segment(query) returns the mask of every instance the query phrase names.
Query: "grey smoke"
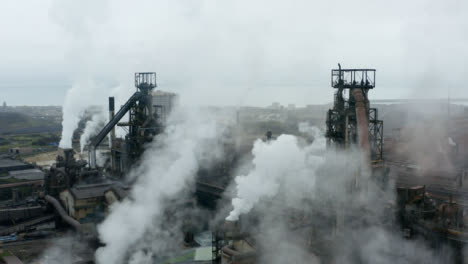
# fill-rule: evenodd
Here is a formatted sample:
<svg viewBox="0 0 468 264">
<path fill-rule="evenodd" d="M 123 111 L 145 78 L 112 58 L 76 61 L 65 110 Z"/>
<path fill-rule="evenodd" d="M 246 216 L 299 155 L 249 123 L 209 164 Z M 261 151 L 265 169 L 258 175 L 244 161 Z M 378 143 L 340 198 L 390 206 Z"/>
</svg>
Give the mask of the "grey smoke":
<svg viewBox="0 0 468 264">
<path fill-rule="evenodd" d="M 90 253 L 89 248 L 74 235 L 70 234 L 65 235 L 65 236 L 55 239 L 51 244 L 41 255 L 38 259 L 32 263 L 45 264 L 69 264 L 78 262 L 83 261 L 89 261 L 89 259 L 83 259 L 83 255 L 89 255 Z"/>
<path fill-rule="evenodd" d="M 108 115 L 101 107 L 98 112 L 93 114 L 90 120 L 86 122 L 85 128 L 80 138 L 80 151 L 83 152 L 83 150 L 87 144 L 88 144 L 92 137 L 96 135 L 105 124 L 108 120 Z"/>
<path fill-rule="evenodd" d="M 232 201 L 233 208 L 226 220 L 237 220 L 239 216 L 257 216 L 259 221 L 247 224 L 247 229 L 257 241 L 256 247 L 261 263 L 320 263 L 320 261 L 338 263 L 414 263 L 417 259 L 427 263 L 445 263 L 454 259 L 451 250 L 446 248 L 436 250 L 432 249 L 423 241 L 410 241 L 404 239 L 395 222 L 391 201 L 395 199 L 393 186 L 391 182 L 386 186 L 376 185 L 374 181 L 358 180 L 361 154 L 356 150 L 325 150 L 323 134 L 315 137 L 317 149 L 312 151 L 314 145 L 303 147 L 298 146 L 295 136 L 281 135 L 276 141 L 268 142 L 257 141 L 253 150 L 253 168 L 244 176 L 238 176 L 234 184 L 237 191 Z M 308 158 L 316 162 L 305 162 Z M 328 241 L 335 241 L 332 245 Z"/>
<path fill-rule="evenodd" d="M 135 264 L 137 259 L 145 258 L 158 255 L 164 249 L 176 248 L 181 239 L 180 233 L 172 232 L 172 228 L 162 228 L 166 223 L 166 211 L 173 206 L 175 201 L 182 202 L 184 198 L 183 191 L 192 190 L 195 176 L 198 169 L 204 163 L 219 159 L 222 152 L 218 151 L 223 128 L 219 126 L 209 114 L 193 108 L 181 108 L 171 115 L 166 131 L 162 134 L 157 136 L 145 152 L 140 165 L 131 173 L 136 180 L 129 197 L 120 203 L 113 205 L 110 214 L 98 228 L 100 238 L 105 245 L 96 252 L 96 259 L 98 263 L 124 263 L 126 258 L 130 258 Z"/>
<path fill-rule="evenodd" d="M 87 99 L 83 98 L 83 94 L 87 94 L 82 91 L 88 91 L 88 93 L 94 89 L 93 84 L 90 83 L 74 84 L 67 92 L 63 106 L 62 129 L 62 133 L 60 142 L 58 147 L 65 148 L 72 148 L 72 137 L 75 130 L 78 126 L 79 120 L 87 105 Z"/>
<path fill-rule="evenodd" d="M 317 141 L 313 144 L 305 149 L 300 148 L 296 137 L 289 135 L 281 135 L 275 141 L 269 142 L 264 142 L 261 140 L 257 140 L 254 145 L 252 152 L 254 156 L 253 162 L 254 168 L 248 175 L 240 175 L 235 178 L 237 189 L 237 195 L 232 201 L 233 209 L 226 219 L 232 221 L 238 220 L 240 214 L 248 213 L 259 200 L 263 198 L 270 198 L 278 193 L 280 187 L 285 188 L 289 188 L 299 180 L 303 183 L 302 188 L 308 189 L 312 192 L 315 181 L 314 169 L 318 168 L 323 158 L 319 156 L 314 156 L 312 151 L 323 149 L 325 146 L 318 146 L 324 142 Z"/>
</svg>

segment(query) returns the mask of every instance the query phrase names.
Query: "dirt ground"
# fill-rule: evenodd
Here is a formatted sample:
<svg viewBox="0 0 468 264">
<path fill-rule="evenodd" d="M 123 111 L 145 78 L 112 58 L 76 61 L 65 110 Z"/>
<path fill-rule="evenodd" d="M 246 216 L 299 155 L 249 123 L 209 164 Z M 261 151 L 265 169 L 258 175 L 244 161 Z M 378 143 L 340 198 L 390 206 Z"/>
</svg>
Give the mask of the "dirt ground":
<svg viewBox="0 0 468 264">
<path fill-rule="evenodd" d="M 29 163 L 34 163 L 39 166 L 42 167 L 50 167 L 55 161 L 57 154 L 58 156 L 58 151 L 50 151 L 52 152 L 47 152 L 24 158 L 24 162 L 25 161 Z"/>
<path fill-rule="evenodd" d="M 18 242 L 9 244 L 4 244 L 0 247 L 5 251 L 7 251 L 13 255 L 17 256 L 21 260 L 25 263 L 33 263 L 33 261 L 39 258 L 46 248 L 52 244 L 52 239 L 38 239 L 40 240 L 35 240 Z"/>
</svg>

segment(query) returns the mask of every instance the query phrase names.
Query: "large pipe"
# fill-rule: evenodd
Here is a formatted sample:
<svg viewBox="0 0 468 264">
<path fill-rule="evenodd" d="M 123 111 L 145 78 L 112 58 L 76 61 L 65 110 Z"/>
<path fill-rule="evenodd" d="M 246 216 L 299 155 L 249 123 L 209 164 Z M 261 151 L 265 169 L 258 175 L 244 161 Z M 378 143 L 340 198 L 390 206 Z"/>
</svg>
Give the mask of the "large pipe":
<svg viewBox="0 0 468 264">
<path fill-rule="evenodd" d="M 89 149 L 88 153 L 89 159 L 89 164 L 92 169 L 96 168 L 96 149 L 98 146 L 107 135 L 117 124 L 121 119 L 130 109 L 134 104 L 144 96 L 142 93 L 137 91 L 131 96 L 128 100 L 108 123 L 104 127 L 91 141 L 89 145 Z"/>
<path fill-rule="evenodd" d="M 65 211 L 61 205 L 58 200 L 57 200 L 53 197 L 49 195 L 46 195 L 45 198 L 46 201 L 53 205 L 56 210 L 63 220 L 70 225 L 77 231 L 79 231 L 81 224 L 76 220 L 69 216 Z"/>
<path fill-rule="evenodd" d="M 355 102 L 355 107 L 357 123 L 358 134 L 359 140 L 359 145 L 364 157 L 363 163 L 368 165 L 370 162 L 370 144 L 369 139 L 368 122 L 366 104 L 365 97 L 364 97 L 362 89 L 353 89 L 352 92 Z"/>
<path fill-rule="evenodd" d="M 109 120 L 111 120 L 114 118 L 115 112 L 115 102 L 114 97 L 109 97 Z M 109 148 L 112 150 L 114 139 L 115 141 L 115 126 L 114 126 L 111 131 L 109 139 Z"/>
<path fill-rule="evenodd" d="M 231 246 L 227 245 L 222 248 L 222 252 L 224 256 L 232 261 L 232 263 L 236 263 L 246 259 L 255 259 L 256 257 L 256 252 L 254 251 L 241 252 L 231 248 L 229 247 Z"/>
<path fill-rule="evenodd" d="M 115 125 L 110 132 L 109 143 L 109 148 L 111 152 L 111 170 L 113 171 L 116 169 L 114 156 L 113 153 L 112 155 L 115 142 L 116 135 L 115 132 Z M 115 115 L 115 102 L 114 97 L 109 97 L 109 120 L 113 120 Z"/>
<path fill-rule="evenodd" d="M 96 147 L 93 145 L 89 145 L 88 152 L 88 159 L 90 168 L 95 169 L 96 167 L 96 158 L 97 160 L 96 153 Z"/>
</svg>

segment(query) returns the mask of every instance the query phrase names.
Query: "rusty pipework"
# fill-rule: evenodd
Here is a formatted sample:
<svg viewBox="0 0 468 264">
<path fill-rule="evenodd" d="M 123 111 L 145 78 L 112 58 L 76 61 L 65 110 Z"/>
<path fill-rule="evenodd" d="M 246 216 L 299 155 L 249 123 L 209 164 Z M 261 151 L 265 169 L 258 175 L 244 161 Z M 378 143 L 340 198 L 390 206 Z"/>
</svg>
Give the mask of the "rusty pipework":
<svg viewBox="0 0 468 264">
<path fill-rule="evenodd" d="M 252 251 L 242 252 L 231 248 L 231 246 L 227 245 L 222 248 L 223 257 L 229 260 L 228 264 L 229 263 L 252 263 L 255 259 L 257 255 L 256 251 Z"/>
<path fill-rule="evenodd" d="M 57 212 L 63 220 L 71 226 L 76 230 L 79 231 L 81 224 L 76 220 L 68 215 L 64 209 L 60 204 L 58 200 L 53 197 L 49 195 L 46 195 L 45 198 L 46 201 L 52 205 L 53 205 Z"/>
<path fill-rule="evenodd" d="M 364 161 L 368 165 L 370 161 L 370 145 L 369 138 L 368 123 L 366 103 L 363 93 L 362 89 L 352 89 L 352 94 L 354 98 L 355 102 L 355 108 L 356 114 L 359 143 L 360 148 L 363 153 Z"/>
</svg>

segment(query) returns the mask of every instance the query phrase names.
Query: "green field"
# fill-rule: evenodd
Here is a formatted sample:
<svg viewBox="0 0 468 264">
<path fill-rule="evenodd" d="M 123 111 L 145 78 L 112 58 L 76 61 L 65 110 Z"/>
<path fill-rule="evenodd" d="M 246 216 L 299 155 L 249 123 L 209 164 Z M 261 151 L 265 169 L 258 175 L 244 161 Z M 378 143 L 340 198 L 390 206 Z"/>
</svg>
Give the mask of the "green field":
<svg viewBox="0 0 468 264">
<path fill-rule="evenodd" d="M 10 148 L 33 148 L 35 152 L 51 151 L 56 149 L 58 147 L 50 145 L 59 142 L 60 138 L 60 133 L 39 133 L 37 134 L 27 134 L 5 135 L 0 135 L 0 153 L 8 152 Z"/>
<path fill-rule="evenodd" d="M 0 112 L 0 134 L 31 134 L 36 133 L 57 132 L 61 131 L 61 126 L 60 121 L 53 117 L 45 116 L 39 117 L 35 117 L 27 115 L 22 113 L 12 112 Z"/>
</svg>

